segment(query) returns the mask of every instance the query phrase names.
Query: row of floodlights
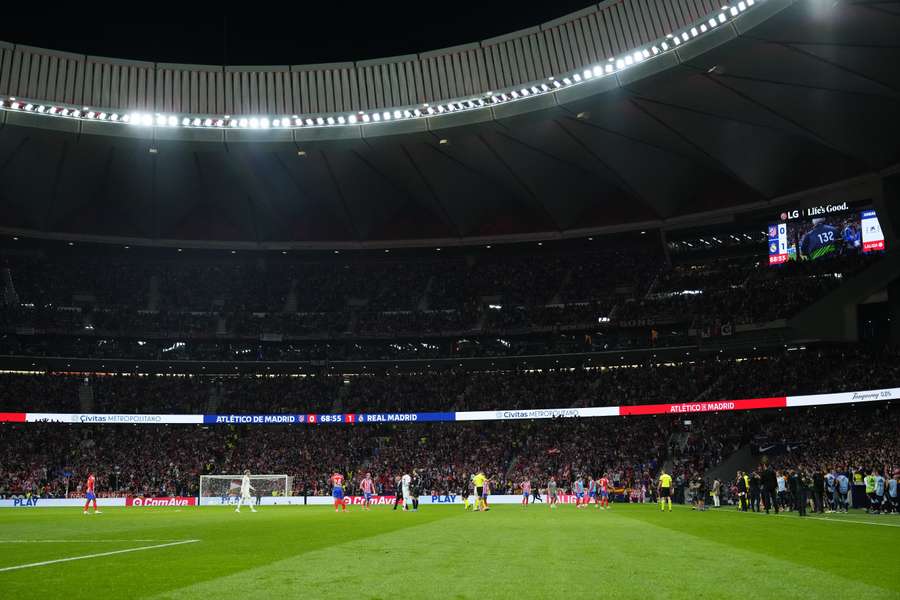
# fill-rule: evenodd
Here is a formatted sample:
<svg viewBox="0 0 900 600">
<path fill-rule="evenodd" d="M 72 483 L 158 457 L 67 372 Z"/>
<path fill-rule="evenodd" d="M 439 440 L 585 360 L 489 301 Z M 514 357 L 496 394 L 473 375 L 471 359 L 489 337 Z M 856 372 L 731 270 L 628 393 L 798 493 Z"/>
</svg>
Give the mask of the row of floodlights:
<svg viewBox="0 0 900 600">
<path fill-rule="evenodd" d="M 128 112 L 124 113 L 106 112 L 85 107 L 81 109 L 20 101 L 15 98 L 0 101 L 0 108 L 93 121 L 124 123 L 138 126 L 257 129 L 341 126 L 406 120 L 478 109 L 548 93 L 592 79 L 610 75 L 674 48 L 725 23 L 754 5 L 759 0 L 742 0 L 733 6 L 723 6 L 720 12 L 706 21 L 677 34 L 670 34 L 659 44 L 624 55 L 617 59 L 609 58 L 607 62 L 560 78 L 550 77 L 547 82 L 498 93 L 487 92 L 483 97 L 412 108 L 369 112 L 362 111 L 346 115 L 301 117 L 297 115 L 271 118 L 265 117 L 181 117 L 156 113 Z"/>
</svg>

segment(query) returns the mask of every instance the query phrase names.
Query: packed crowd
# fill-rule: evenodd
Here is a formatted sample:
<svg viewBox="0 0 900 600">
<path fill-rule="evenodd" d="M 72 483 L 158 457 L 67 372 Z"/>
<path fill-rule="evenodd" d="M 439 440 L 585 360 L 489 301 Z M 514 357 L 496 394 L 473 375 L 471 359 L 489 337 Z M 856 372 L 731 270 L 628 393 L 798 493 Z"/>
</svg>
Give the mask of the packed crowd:
<svg viewBox="0 0 900 600">
<path fill-rule="evenodd" d="M 397 476 L 417 469 L 426 494 L 458 494 L 466 490 L 471 475 L 481 470 L 491 475 L 493 493 L 520 493 L 522 481 L 531 480 L 538 489 L 554 476 L 561 489 L 569 491 L 575 480 L 607 476 L 617 488 L 637 491 L 639 499 L 653 499 L 661 466 L 674 463 L 669 445 L 682 428 L 681 417 L 660 416 L 619 419 L 560 419 L 510 422 L 389 424 L 352 427 L 329 425 L 295 427 L 253 426 L 176 426 L 23 424 L 2 426 L 4 443 L 0 447 L 0 495 L 30 494 L 42 497 L 80 497 L 88 472 L 95 473 L 101 495 L 196 495 L 201 474 L 243 473 L 282 473 L 292 477 L 294 495 L 328 495 L 328 478 L 334 470 L 346 474 L 351 494 L 366 471 L 374 474 L 378 493 L 393 493 Z M 760 469 L 749 472 L 746 480 L 708 482 L 703 475 L 724 457 L 716 453 L 691 458 L 690 468 L 674 467 L 676 496 L 696 501 L 714 492 L 718 501 L 754 511 L 773 507 L 760 488 L 766 468 L 786 479 L 794 472 L 806 488 L 816 511 L 826 507 L 816 490 L 834 492 L 827 475 L 847 474 L 852 483 L 875 472 L 889 479 L 900 473 L 900 456 L 891 437 L 900 425 L 900 413 L 886 404 L 854 408 L 842 407 L 704 415 L 694 423 L 692 432 L 726 448 L 726 455 L 738 446 L 760 440 L 752 432 L 783 440 L 787 422 L 793 451 L 769 450 Z M 780 508 L 798 506 L 797 488 L 777 489 L 787 493 L 775 496 Z"/>
<path fill-rule="evenodd" d="M 900 359 L 890 349 L 851 346 L 789 351 L 745 359 L 714 356 L 669 363 L 647 362 L 625 366 L 503 371 L 470 371 L 462 369 L 406 373 L 391 371 L 344 374 L 325 369 L 301 375 L 124 375 L 0 374 L 0 411 L 226 414 L 442 411 L 600 406 L 735 399 L 786 394 L 834 392 L 893 387 L 900 379 Z"/>
<path fill-rule="evenodd" d="M 533 332 L 592 332 L 603 339 L 602 347 L 616 348 L 683 343 L 688 331 L 713 324 L 762 323 L 789 316 L 836 287 L 878 257 L 856 255 L 769 268 L 756 256 L 702 259 L 684 257 L 670 267 L 654 244 L 603 247 L 590 250 L 529 255 L 476 253 L 466 257 L 303 262 L 286 259 L 161 261 L 30 255 L 5 255 L 0 325 L 11 351 L 41 355 L 48 336 L 76 336 L 81 342 L 67 345 L 92 357 L 104 355 L 98 345 L 118 338 L 217 343 L 217 358 L 229 358 L 226 341 L 264 341 L 269 354 L 295 355 L 282 341 L 420 337 L 510 336 Z M 164 358 L 165 343 L 135 348 L 123 342 L 130 358 Z M 203 357 L 194 343 L 190 347 L 191 357 Z"/>
</svg>

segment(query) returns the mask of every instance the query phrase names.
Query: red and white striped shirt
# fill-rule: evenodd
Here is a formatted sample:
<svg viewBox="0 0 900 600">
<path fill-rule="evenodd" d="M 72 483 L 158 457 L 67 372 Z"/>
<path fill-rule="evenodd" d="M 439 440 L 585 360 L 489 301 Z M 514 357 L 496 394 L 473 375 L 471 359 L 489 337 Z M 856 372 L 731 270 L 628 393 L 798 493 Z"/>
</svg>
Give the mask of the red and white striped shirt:
<svg viewBox="0 0 900 600">
<path fill-rule="evenodd" d="M 365 493 L 373 494 L 375 490 L 374 489 L 374 483 L 371 478 L 364 478 L 360 483 L 361 490 Z"/>
<path fill-rule="evenodd" d="M 94 492 L 95 490 L 95 477 L 92 475 L 90 475 L 87 480 L 86 488 L 86 492 Z"/>
</svg>

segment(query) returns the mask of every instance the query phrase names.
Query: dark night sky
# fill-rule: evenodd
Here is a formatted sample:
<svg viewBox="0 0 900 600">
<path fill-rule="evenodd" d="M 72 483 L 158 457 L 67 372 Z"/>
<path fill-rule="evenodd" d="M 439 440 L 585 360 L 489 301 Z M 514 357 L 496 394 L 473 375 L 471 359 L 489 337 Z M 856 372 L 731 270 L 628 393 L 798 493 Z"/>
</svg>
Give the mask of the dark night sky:
<svg viewBox="0 0 900 600">
<path fill-rule="evenodd" d="M 104 16 L 105 10 L 82 11 L 54 16 L 52 8 L 19 15 L 0 21 L 0 40 L 15 43 L 101 56 L 161 62 L 178 62 L 198 64 L 270 65 L 349 61 L 416 53 L 476 41 L 539 24 L 590 5 L 588 0 L 559 0 L 552 2 L 522 2 L 430 3 L 428 8 L 392 3 L 386 8 L 366 3 L 357 8 L 347 3 L 318 3 L 314 8 L 300 2 L 283 8 L 267 5 L 256 11 L 253 4 L 214 13 L 200 9 L 179 11 L 185 17 L 171 17 L 172 6 L 148 7 L 135 15 Z"/>
</svg>

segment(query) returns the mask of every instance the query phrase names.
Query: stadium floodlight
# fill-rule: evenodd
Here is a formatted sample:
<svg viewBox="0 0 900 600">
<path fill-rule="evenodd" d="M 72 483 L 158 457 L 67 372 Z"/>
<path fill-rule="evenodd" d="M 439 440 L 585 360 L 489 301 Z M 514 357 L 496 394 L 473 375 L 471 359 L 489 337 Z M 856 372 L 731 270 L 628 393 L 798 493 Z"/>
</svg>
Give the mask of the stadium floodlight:
<svg viewBox="0 0 900 600">
<path fill-rule="evenodd" d="M 169 116 L 166 121 L 167 125 L 173 127 L 177 126 L 177 118 L 174 116 Z"/>
<path fill-rule="evenodd" d="M 391 113 L 387 111 L 386 111 L 382 113 L 382 117 L 384 121 L 389 121 L 391 118 Z"/>
<path fill-rule="evenodd" d="M 212 126 L 213 122 L 211 118 L 206 118 L 203 123 L 204 126 L 208 127 Z"/>
<path fill-rule="evenodd" d="M 727 19 L 727 16 L 724 14 L 726 13 L 720 13 L 718 17 L 719 22 L 721 23 L 725 23 Z"/>
<path fill-rule="evenodd" d="M 112 113 L 110 116 L 110 120 L 114 122 L 117 122 L 119 119 L 120 118 L 118 114 L 116 113 Z"/>
<path fill-rule="evenodd" d="M 322 117 L 318 117 L 316 120 L 316 125 L 320 126 L 325 125 L 325 121 Z"/>
<path fill-rule="evenodd" d="M 238 474 L 232 475 L 201 475 L 200 480 L 199 506 L 236 504 L 240 494 L 241 482 L 244 475 Z M 293 478 L 284 474 L 272 474 L 258 475 L 250 474 L 250 482 L 256 496 L 261 497 L 272 498 L 271 502 L 277 504 L 279 498 L 285 498 L 285 503 L 289 503 L 293 487 Z"/>
<path fill-rule="evenodd" d="M 579 74 L 575 73 L 574 75 L 573 73 L 572 80 L 575 82 L 580 82 L 581 80 L 581 78 Z"/>
<path fill-rule="evenodd" d="M 662 51 L 667 51 L 669 48 L 668 43 L 666 42 L 662 42 L 660 45 Z"/>
<path fill-rule="evenodd" d="M 309 118 L 307 118 L 305 122 L 305 123 L 307 126 L 311 126 L 315 124 L 314 123 L 313 119 Z"/>
<path fill-rule="evenodd" d="M 364 113 L 361 117 L 363 122 L 366 123 L 370 122 L 370 117 L 369 115 Z"/>
<path fill-rule="evenodd" d="M 718 24 L 715 18 L 711 18 L 710 20 L 709 18 L 708 24 L 710 28 L 715 28 Z"/>
<path fill-rule="evenodd" d="M 681 36 L 682 40 L 682 41 L 686 42 L 689 41 L 690 38 L 688 32 L 683 32 Z"/>
<path fill-rule="evenodd" d="M 248 119 L 244 118 L 240 118 L 238 122 L 239 127 L 244 128 L 248 127 Z"/>
<path fill-rule="evenodd" d="M 583 79 L 587 80 L 593 77 L 593 71 L 590 69 L 585 69 L 582 74 Z"/>
<path fill-rule="evenodd" d="M 622 59 L 618 59 L 615 64 L 616 65 L 616 69 L 620 70 L 625 68 L 625 61 Z"/>
<path fill-rule="evenodd" d="M 270 126 L 270 122 L 268 118 L 261 118 L 259 121 L 259 126 L 262 128 L 267 128 Z"/>
<path fill-rule="evenodd" d="M 357 119 L 356 115 L 350 115 L 348 118 L 348 122 L 351 124 L 355 124 L 357 123 Z"/>
<path fill-rule="evenodd" d="M 397 119 L 401 119 L 403 115 L 402 114 L 400 110 L 395 110 L 393 114 L 393 118 Z"/>
<path fill-rule="evenodd" d="M 148 127 L 153 125 L 153 119 L 151 115 L 149 114 L 143 114 L 140 119 L 140 123 L 144 126 L 148 126 Z"/>
<path fill-rule="evenodd" d="M 379 122 L 381 119 L 381 114 L 376 112 L 377 113 L 373 113 L 372 118 L 373 121 L 375 122 Z"/>
<path fill-rule="evenodd" d="M 676 46 L 677 46 L 681 43 L 680 38 L 677 36 L 673 38 L 673 41 Z"/>
<path fill-rule="evenodd" d="M 330 116 L 326 118 L 326 123 L 329 125 L 334 125 L 335 123 L 335 119 L 332 117 Z"/>
<path fill-rule="evenodd" d="M 599 77 L 603 75 L 603 69 L 602 67 L 598 65 L 599 66 L 594 66 L 592 70 L 594 76 L 595 76 Z"/>
<path fill-rule="evenodd" d="M 563 81 L 563 84 L 567 86 L 572 84 L 572 82 L 568 77 L 564 77 L 562 81 Z"/>
<path fill-rule="evenodd" d="M 254 117 L 249 119 L 249 123 L 251 128 L 259 128 L 260 123 L 258 118 Z"/>
<path fill-rule="evenodd" d="M 690 30 L 690 33 L 692 37 L 697 37 L 699 34 L 699 32 L 697 28 L 696 27 L 692 27 Z"/>
<path fill-rule="evenodd" d="M 701 33 L 705 33 L 707 30 L 707 28 L 705 24 L 701 24 L 700 27 L 700 31 Z"/>
<path fill-rule="evenodd" d="M 744 1 L 740 1 L 739 3 L 738 1 L 738 10 L 742 12 L 745 10 L 746 10 L 747 6 L 745 2 Z"/>
</svg>

